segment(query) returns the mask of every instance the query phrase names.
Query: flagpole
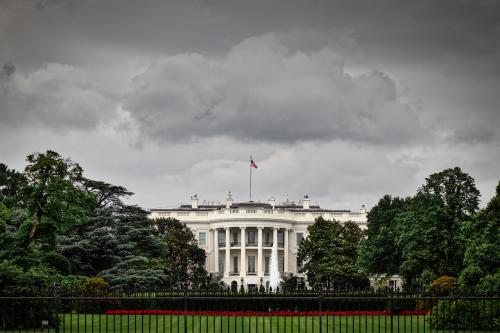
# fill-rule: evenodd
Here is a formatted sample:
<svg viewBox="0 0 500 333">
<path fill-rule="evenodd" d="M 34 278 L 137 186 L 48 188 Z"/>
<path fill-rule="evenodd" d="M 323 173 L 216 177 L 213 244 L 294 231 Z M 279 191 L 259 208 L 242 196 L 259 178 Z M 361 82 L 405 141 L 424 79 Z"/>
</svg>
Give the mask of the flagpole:
<svg viewBox="0 0 500 333">
<path fill-rule="evenodd" d="M 249 200 L 251 203 L 252 199 L 252 166 L 250 162 L 250 184 L 249 189 L 250 189 L 249 194 L 250 194 L 249 196 L 250 198 Z M 252 156 L 250 156 L 250 161 L 251 163 L 252 161 Z"/>
</svg>

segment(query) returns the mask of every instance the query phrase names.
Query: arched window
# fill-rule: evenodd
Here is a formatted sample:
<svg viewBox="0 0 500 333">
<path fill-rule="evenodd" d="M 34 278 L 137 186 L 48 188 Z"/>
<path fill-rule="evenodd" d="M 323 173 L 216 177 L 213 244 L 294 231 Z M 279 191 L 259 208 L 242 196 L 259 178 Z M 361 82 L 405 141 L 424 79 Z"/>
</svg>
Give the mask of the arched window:
<svg viewBox="0 0 500 333">
<path fill-rule="evenodd" d="M 233 292 L 237 292 L 238 290 L 238 283 L 236 281 L 232 281 L 231 284 L 231 291 Z"/>
</svg>

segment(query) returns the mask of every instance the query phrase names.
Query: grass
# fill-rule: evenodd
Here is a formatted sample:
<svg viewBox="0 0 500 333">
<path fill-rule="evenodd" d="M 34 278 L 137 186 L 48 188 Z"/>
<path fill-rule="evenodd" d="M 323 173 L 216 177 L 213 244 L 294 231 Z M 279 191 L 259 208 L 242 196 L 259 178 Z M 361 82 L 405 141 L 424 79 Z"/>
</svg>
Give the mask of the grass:
<svg viewBox="0 0 500 333">
<path fill-rule="evenodd" d="M 187 333 L 267 333 L 320 332 L 320 317 L 224 317 L 202 316 L 188 316 L 164 315 L 115 315 L 65 314 L 60 316 L 61 324 L 59 332 L 79 333 L 90 332 L 140 332 L 155 333 L 159 332 L 184 333 L 184 323 L 186 319 Z M 367 332 L 387 332 L 400 333 L 404 332 L 421 333 L 432 332 L 424 316 L 321 316 L 322 332 L 356 333 Z M 55 332 L 55 329 L 46 329 L 42 332 Z M 23 332 L 22 331 L 0 331 L 3 332 Z M 440 331 L 438 332 L 454 332 L 454 331 Z M 36 332 L 30 328 L 29 332 Z"/>
</svg>

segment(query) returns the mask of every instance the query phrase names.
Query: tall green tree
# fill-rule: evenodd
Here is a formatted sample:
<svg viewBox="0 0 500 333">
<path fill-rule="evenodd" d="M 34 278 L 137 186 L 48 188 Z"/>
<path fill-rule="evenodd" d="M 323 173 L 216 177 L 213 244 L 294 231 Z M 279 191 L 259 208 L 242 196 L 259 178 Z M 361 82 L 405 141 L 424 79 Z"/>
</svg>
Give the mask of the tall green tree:
<svg viewBox="0 0 500 333">
<path fill-rule="evenodd" d="M 398 274 L 401 261 L 401 250 L 397 243 L 397 225 L 395 218 L 406 209 L 406 200 L 398 197 L 393 197 L 386 195 L 379 200 L 379 202 L 367 213 L 367 237 L 362 243 L 360 251 L 359 265 L 370 273 L 375 274 Z"/>
<path fill-rule="evenodd" d="M 425 271 L 426 275 L 431 273 L 435 276 L 447 275 L 457 276 L 462 267 L 464 243 L 455 219 L 449 215 L 446 206 L 438 196 L 420 193 L 411 199 L 406 210 L 398 214 L 395 219 L 397 226 L 396 236 L 397 247 L 401 249 L 401 263 L 398 270 L 408 284 L 415 284 Z"/>
<path fill-rule="evenodd" d="M 500 181 L 496 188 L 496 194 L 489 202 L 486 207 L 479 212 L 476 217 L 464 225 L 464 231 L 465 237 L 468 241 L 464 257 L 464 268 L 460 275 L 460 281 L 464 286 L 469 288 L 478 286 L 483 290 L 498 291 L 500 287 L 500 185 Z"/>
<path fill-rule="evenodd" d="M 319 216 L 314 224 L 308 227 L 309 236 L 301 243 L 298 252 L 299 260 L 304 261 L 303 270 L 307 274 L 308 283 L 313 286 L 318 284 L 322 284 L 327 289 L 338 287 L 357 286 L 367 286 L 368 280 L 364 274 L 359 272 L 356 266 L 357 256 L 360 243 L 363 237 L 363 233 L 357 224 L 350 222 L 342 224 L 336 221 L 328 221 Z"/>
</svg>

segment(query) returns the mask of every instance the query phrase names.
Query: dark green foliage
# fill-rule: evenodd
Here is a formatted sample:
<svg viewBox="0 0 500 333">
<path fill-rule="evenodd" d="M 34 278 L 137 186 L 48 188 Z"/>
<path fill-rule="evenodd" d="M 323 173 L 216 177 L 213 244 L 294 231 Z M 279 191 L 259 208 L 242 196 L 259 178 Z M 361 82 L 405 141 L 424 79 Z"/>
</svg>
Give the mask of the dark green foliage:
<svg viewBox="0 0 500 333">
<path fill-rule="evenodd" d="M 461 270 L 464 250 L 464 242 L 460 232 L 460 226 L 457 221 L 448 215 L 441 199 L 436 196 L 419 193 L 411 200 L 406 211 L 399 214 L 395 219 L 398 226 L 397 246 L 401 249 L 401 263 L 398 271 L 410 285 L 426 271 L 432 271 L 436 276 L 446 275 L 457 276 Z"/>
<path fill-rule="evenodd" d="M 483 290 L 487 286 L 497 286 L 496 291 L 500 290 L 500 210 L 500 181 L 496 189 L 496 194 L 490 201 L 485 209 L 481 210 L 475 218 L 466 222 L 463 228 L 465 236 L 468 241 L 464 259 L 464 269 L 460 275 L 460 281 L 464 287 L 471 288 L 481 284 Z"/>
<path fill-rule="evenodd" d="M 493 251 L 495 246 L 487 243 L 495 243 L 492 239 L 479 241 L 475 243 L 466 241 L 472 237 L 464 231 L 469 230 L 478 230 L 478 221 L 475 214 L 478 208 L 479 194 L 473 178 L 457 167 L 430 175 L 414 197 L 403 199 L 384 196 L 368 215 L 368 225 L 367 238 L 361 247 L 359 265 L 370 273 L 391 275 L 396 274 L 402 275 L 407 285 L 414 286 L 424 286 L 436 277 L 443 275 L 458 276 L 464 267 L 464 257 L 478 255 L 482 252 L 486 255 L 486 251 Z M 483 273 L 477 265 L 466 265 L 466 280 L 478 280 Z M 498 232 L 484 231 L 491 238 L 498 237 Z M 466 255 L 466 249 L 476 245 L 478 251 L 469 251 Z"/>
<path fill-rule="evenodd" d="M 447 212 L 450 217 L 462 220 L 467 217 L 472 215 L 477 211 L 478 207 L 480 192 L 476 187 L 474 179 L 469 175 L 463 172 L 459 167 L 447 169 L 433 174 L 426 178 L 426 183 L 418 190 L 421 193 L 439 196 L 443 202 Z"/>
<path fill-rule="evenodd" d="M 17 197 L 20 190 L 25 183 L 26 180 L 23 174 L 16 171 L 8 168 L 6 164 L 0 163 L 0 203 L 8 207 L 12 208 L 16 203 L 18 198 Z"/>
<path fill-rule="evenodd" d="M 446 329 L 455 330 L 482 329 L 496 329 L 500 328 L 500 300 L 489 299 L 479 302 L 476 300 L 440 300 L 437 305 L 433 307 L 429 319 L 432 328 L 442 330 Z"/>
<path fill-rule="evenodd" d="M 186 225 L 173 218 L 162 219 L 155 220 L 155 226 L 159 236 L 166 246 L 166 254 L 164 263 L 169 273 L 169 278 L 172 284 L 175 284 L 189 280 L 192 286 L 200 286 L 205 280 L 207 273 L 203 266 L 204 265 L 206 256 L 204 250 L 199 248 L 193 233 Z"/>
<path fill-rule="evenodd" d="M 70 263 L 67 258 L 60 254 L 60 253 L 53 251 L 49 251 L 51 252 L 47 252 L 44 256 L 44 261 L 51 267 L 52 267 L 62 274 L 65 275 L 69 275 L 71 272 L 71 267 Z"/>
<path fill-rule="evenodd" d="M 329 289 L 334 288 L 351 286 L 356 287 L 369 285 L 367 277 L 356 268 L 357 253 L 363 234 L 362 230 L 354 223 L 348 222 L 342 225 L 336 221 L 329 221 L 319 217 L 314 224 L 308 227 L 309 236 L 301 243 L 298 252 L 299 259 L 305 261 L 303 269 L 306 273 L 309 284 L 313 286 L 321 284 L 323 288 Z"/>
<path fill-rule="evenodd" d="M 386 195 L 380 199 L 377 205 L 371 209 L 367 216 L 367 237 L 362 243 L 359 262 L 361 267 L 365 269 L 370 273 L 386 273 L 390 275 L 399 273 L 399 267 L 401 263 L 401 251 L 397 244 L 397 224 L 395 220 L 396 216 L 405 209 L 405 200 L 397 197 L 393 197 Z"/>
<path fill-rule="evenodd" d="M 56 231 L 63 231 L 75 224 L 86 221 L 86 212 L 95 205 L 95 197 L 77 187 L 82 180 L 82 167 L 68 159 L 64 159 L 56 152 L 48 150 L 45 154 L 37 153 L 28 155 L 27 160 L 29 164 L 25 168 L 24 174 L 27 184 L 20 189 L 22 197 L 21 207 L 25 208 L 30 216 L 34 216 L 24 240 L 25 248 L 37 237 L 39 242 L 49 249 L 54 249 L 56 245 L 55 237 Z"/>
<path fill-rule="evenodd" d="M 59 289 L 63 291 L 78 289 L 79 284 L 85 281 L 84 276 L 104 276 L 113 286 L 128 287 L 158 287 L 172 285 L 179 281 L 191 281 L 192 285 L 207 284 L 206 272 L 203 267 L 205 256 L 204 251 L 198 248 L 194 235 L 185 226 L 174 220 L 160 234 L 146 211 L 139 207 L 124 205 L 121 199 L 132 194 L 123 187 L 84 178 L 82 167 L 50 150 L 44 153 L 35 153 L 27 157 L 27 166 L 21 174 L 0 163 L 0 293 L 11 292 L 25 293 L 30 290 Z"/>
</svg>

